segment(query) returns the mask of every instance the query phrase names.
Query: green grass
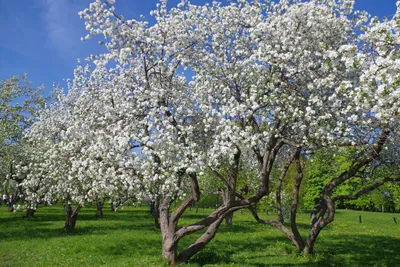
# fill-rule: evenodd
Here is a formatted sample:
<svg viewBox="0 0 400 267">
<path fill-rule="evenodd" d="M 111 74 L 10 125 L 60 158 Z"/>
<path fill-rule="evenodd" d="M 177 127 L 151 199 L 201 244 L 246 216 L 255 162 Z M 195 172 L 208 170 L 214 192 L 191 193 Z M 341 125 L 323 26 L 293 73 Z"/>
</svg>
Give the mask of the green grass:
<svg viewBox="0 0 400 267">
<path fill-rule="evenodd" d="M 161 257 L 161 236 L 159 231 L 153 227 L 152 219 L 147 209 L 127 207 L 115 213 L 104 208 L 104 218 L 99 219 L 95 217 L 95 209 L 90 207 L 83 208 L 78 218 L 76 229 L 73 233 L 67 233 L 62 229 L 65 216 L 60 206 L 40 207 L 32 219 L 25 218 L 22 212 L 8 213 L 5 206 L 0 206 L 0 266 L 166 266 Z M 277 230 L 269 226 L 256 224 L 247 212 L 235 212 L 234 225 L 231 229 L 223 225 L 214 240 L 201 252 L 192 259 L 187 266 L 349 266 L 400 266 L 400 214 L 379 213 L 339 210 L 333 223 L 321 232 L 315 248 L 315 254 L 311 256 L 299 255 L 292 244 Z M 308 214 L 299 214 L 300 231 L 305 237 L 308 227 Z M 188 223 L 201 217 L 203 210 L 196 214 L 193 210 L 184 215 L 182 223 Z M 194 240 L 198 236 L 188 236 L 181 241 L 181 247 Z M 393 217 L 398 218 L 399 224 L 394 224 Z M 359 215 L 362 215 L 363 223 L 358 222 Z"/>
</svg>

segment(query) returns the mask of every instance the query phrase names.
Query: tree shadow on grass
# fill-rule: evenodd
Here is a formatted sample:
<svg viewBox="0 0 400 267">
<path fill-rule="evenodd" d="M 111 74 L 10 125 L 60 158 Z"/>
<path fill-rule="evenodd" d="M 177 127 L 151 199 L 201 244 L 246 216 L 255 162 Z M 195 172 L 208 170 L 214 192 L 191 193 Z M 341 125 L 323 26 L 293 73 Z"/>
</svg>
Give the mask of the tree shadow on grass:
<svg viewBox="0 0 400 267">
<path fill-rule="evenodd" d="M 63 228 L 66 216 L 65 214 L 58 214 L 58 212 L 50 213 L 46 211 L 46 213 L 40 214 L 35 214 L 36 216 L 32 218 L 27 218 L 20 215 L 22 214 L 15 214 L 15 216 L 0 219 L 0 228 L 5 230 L 0 232 L 0 240 L 23 240 L 36 238 L 39 239 L 45 239 L 54 238 L 72 235 L 98 235 L 109 234 L 116 230 L 129 231 L 140 231 L 143 235 L 156 233 L 159 234 L 159 230 L 154 227 L 151 215 L 144 212 L 130 212 L 114 214 L 99 219 L 94 217 L 91 213 L 83 213 L 78 215 L 76 227 L 74 231 L 68 232 Z"/>
<path fill-rule="evenodd" d="M 149 256 L 159 255 L 161 259 L 161 235 L 159 236 L 157 235 L 156 237 L 152 236 L 152 238 L 145 237 L 135 238 L 131 238 L 119 241 L 118 243 L 108 244 L 101 246 L 97 248 L 101 255 L 108 255 L 112 256 L 121 255 L 132 257 L 138 257 L 146 255 Z"/>
<path fill-rule="evenodd" d="M 150 213 L 144 210 L 124 210 L 116 212 L 108 211 L 103 211 L 103 217 L 98 217 L 95 209 L 84 209 L 84 207 L 78 215 L 78 220 L 81 221 L 111 220 L 126 221 L 135 221 L 147 218 L 152 222 L 152 217 Z M 40 209 L 37 210 L 32 218 L 26 218 L 26 214 L 21 212 L 7 214 L 7 217 L 4 216 L 0 217 L 0 226 L 3 222 L 4 224 L 15 223 L 22 221 L 64 221 L 66 217 L 66 212 L 60 208 L 56 209 L 47 209 L 46 210 Z"/>
<path fill-rule="evenodd" d="M 101 235 L 108 234 L 113 231 L 117 230 L 124 231 L 129 231 L 133 230 L 142 232 L 143 235 L 150 234 L 159 233 L 159 231 L 153 227 L 144 225 L 139 227 L 139 229 L 137 225 L 133 226 L 125 225 L 114 225 L 100 226 L 96 225 L 82 226 L 78 226 L 73 232 L 68 232 L 64 229 L 62 227 L 58 228 L 50 227 L 49 228 L 50 224 L 43 224 L 31 227 L 27 226 L 20 228 L 4 231 L 0 233 L 0 240 L 5 241 L 17 240 L 38 239 L 47 239 L 70 236 L 72 235 L 76 236 L 93 235 Z"/>
<path fill-rule="evenodd" d="M 32 220 L 54 221 L 65 220 L 66 212 L 60 207 L 56 207 L 48 208 L 44 208 L 38 208 L 33 217 Z M 151 218 L 151 214 L 145 210 L 122 210 L 115 212 L 107 210 L 107 211 L 103 210 L 103 218 L 123 220 L 129 220 L 140 217 L 146 217 Z M 4 222 L 4 223 L 16 221 L 19 218 L 26 218 L 26 213 L 21 211 L 13 213 L 4 212 L 0 218 L 0 223 Z M 83 207 L 78 215 L 81 219 L 85 220 L 102 219 L 97 217 L 97 210 L 94 208 L 87 208 Z"/>
<path fill-rule="evenodd" d="M 344 262 L 347 262 L 343 265 L 354 266 L 398 266 L 400 259 L 399 249 L 400 245 L 400 239 L 394 237 L 390 237 L 366 235 L 357 235 L 354 234 L 350 235 L 341 235 L 335 236 L 335 242 L 329 242 L 325 239 L 320 239 L 316 246 L 316 254 L 317 262 L 325 265 L 326 266 L 338 266 Z M 326 257 L 322 259 L 318 259 L 320 255 L 326 255 Z"/>
<path fill-rule="evenodd" d="M 240 266 L 254 266 L 258 267 L 269 266 L 372 266 L 398 266 L 400 260 L 400 256 L 399 252 L 400 242 L 399 238 L 378 236 L 356 235 L 339 235 L 335 237 L 335 242 L 330 242 L 333 238 L 320 239 L 315 248 L 315 254 L 306 256 L 297 253 L 294 246 L 286 238 L 272 237 L 265 237 L 253 238 L 250 240 L 241 240 L 239 234 L 236 239 L 212 241 L 204 250 L 191 259 L 190 263 L 200 266 L 207 264 L 234 264 Z M 296 257 L 302 257 L 301 263 L 290 263 L 290 261 L 296 261 Z M 245 255 L 246 261 L 242 258 L 236 255 L 239 251 L 241 255 Z M 287 257 L 288 260 L 281 259 Z"/>
<path fill-rule="evenodd" d="M 247 255 L 266 250 L 265 248 L 278 242 L 285 242 L 287 238 L 283 237 L 261 237 L 253 238 L 250 240 L 242 240 L 239 233 L 235 238 L 231 238 L 228 240 L 214 240 L 204 249 L 190 260 L 190 263 L 194 263 L 200 266 L 207 264 L 237 264 L 244 265 L 244 261 L 240 261 L 234 256 L 239 252 L 245 254 L 247 259 L 249 259 Z M 252 262 L 250 266 L 257 266 L 256 262 Z"/>
<path fill-rule="evenodd" d="M 261 225 L 254 221 L 246 221 L 236 220 L 231 228 L 222 225 L 215 239 L 190 261 L 191 264 L 201 266 L 207 264 L 226 264 L 240 266 L 326 266 L 397 266 L 400 261 L 398 250 L 400 246 L 400 239 L 392 237 L 374 236 L 355 234 L 343 234 L 331 235 L 329 226 L 322 231 L 328 231 L 316 241 L 315 255 L 307 256 L 299 255 L 290 241 L 283 235 L 261 233 L 259 227 L 271 228 L 271 226 Z M 95 244 L 96 248 L 100 254 L 115 256 L 120 255 L 138 257 L 145 255 L 160 257 L 161 245 L 161 236 L 159 230 L 154 228 L 152 218 L 147 209 L 135 210 L 121 210 L 116 213 L 110 212 L 105 214 L 104 218 L 96 220 L 93 214 L 97 211 L 93 208 L 82 212 L 78 215 L 77 228 L 73 233 L 67 233 L 62 228 L 64 223 L 65 215 L 62 210 L 52 209 L 44 210 L 42 215 L 38 212 L 33 219 L 22 218 L 21 214 L 14 216 L 1 216 L 0 223 L 0 240 L 5 242 L 15 240 L 40 239 L 44 240 L 58 237 L 94 235 L 112 235 L 127 231 L 133 231 L 128 235 L 110 243 Z M 185 237 L 180 243 L 180 249 L 194 241 L 202 232 Z M 183 218 L 183 224 L 187 224 L 189 220 L 204 218 L 202 214 L 192 214 L 189 218 Z M 300 231 L 308 231 L 309 224 L 299 224 Z M 251 238 L 244 239 L 242 233 L 250 233 Z"/>
</svg>

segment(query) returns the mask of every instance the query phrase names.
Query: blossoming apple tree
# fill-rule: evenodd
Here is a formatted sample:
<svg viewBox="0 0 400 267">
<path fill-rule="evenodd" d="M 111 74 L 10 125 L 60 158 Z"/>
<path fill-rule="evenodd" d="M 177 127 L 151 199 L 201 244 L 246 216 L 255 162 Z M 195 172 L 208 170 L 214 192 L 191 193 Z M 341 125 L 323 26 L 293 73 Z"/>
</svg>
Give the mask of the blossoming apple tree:
<svg viewBox="0 0 400 267">
<path fill-rule="evenodd" d="M 14 193 L 14 197 L 9 204 L 9 211 L 13 211 L 13 206 L 18 198 L 19 193 L 19 189 L 18 185 L 22 180 L 11 178 L 15 171 L 15 162 L 22 160 L 22 152 L 25 148 L 22 138 L 23 132 L 33 123 L 35 115 L 42 107 L 44 100 L 41 94 L 42 87 L 34 88 L 25 75 L 20 76 L 11 76 L 9 79 L 0 81 L 0 190 L 4 193 Z"/>
<path fill-rule="evenodd" d="M 399 107 L 394 99 L 398 95 L 398 27 L 395 21 L 367 23 L 368 15 L 363 12 L 353 12 L 353 1 L 318 0 L 302 1 L 237 1 L 225 6 L 217 1 L 200 7 L 184 0 L 176 7 L 169 10 L 163 0 L 152 14 L 156 21 L 152 26 L 146 20 L 127 20 L 116 14 L 112 1 L 97 0 L 79 14 L 86 20 L 87 40 L 98 33 L 104 36 L 107 53 L 93 57 L 88 67 L 79 67 L 67 95 L 34 125 L 28 137 L 37 143 L 44 162 L 28 170 L 32 182 L 45 178 L 46 192 L 63 193 L 79 203 L 102 194 L 117 195 L 126 190 L 138 200 L 149 200 L 158 205 L 162 238 L 162 256 L 173 264 L 187 261 L 213 239 L 222 221 L 237 210 L 251 207 L 270 193 L 270 183 L 281 183 L 292 163 L 297 171 L 292 199 L 290 229 L 280 220 L 276 222 L 261 219 L 255 214 L 257 221 L 275 226 L 288 236 L 301 252 L 311 253 L 320 230 L 333 221 L 335 209 L 332 193 L 337 186 L 350 179 L 360 170 L 378 159 L 383 148 L 395 132 Z M 321 193 L 321 200 L 314 213 L 308 238 L 304 241 L 297 228 L 296 219 L 300 187 L 303 179 L 302 160 L 310 151 L 323 147 L 353 146 L 359 149 L 358 157 L 348 170 L 328 183 Z M 178 227 L 179 218 L 191 204 L 200 199 L 203 173 L 212 173 L 216 182 L 223 184 L 224 202 L 198 223 Z M 249 181 L 249 195 L 241 194 L 238 188 L 238 175 L 244 164 L 258 172 L 258 182 Z M 196 241 L 178 252 L 178 243 L 184 236 L 204 230 Z M 179 199 L 180 205 L 173 211 L 171 204 Z M 276 199 L 279 207 L 281 197 L 277 191 Z M 277 170 L 280 174 L 275 178 L 270 174 Z"/>
<path fill-rule="evenodd" d="M 99 202 L 104 198 L 112 199 L 124 196 L 129 197 L 135 181 L 133 171 L 134 157 L 129 152 L 132 147 L 124 132 L 118 129 L 119 121 L 125 119 L 121 116 L 117 119 L 113 109 L 119 102 L 112 103 L 113 95 L 108 89 L 114 85 L 106 80 L 114 75 L 105 69 L 97 68 L 95 72 L 90 73 L 89 66 L 83 67 L 79 66 L 75 71 L 75 79 L 69 83 L 69 90 L 67 96 L 60 92 L 57 100 L 41 113 L 39 119 L 25 135 L 30 144 L 32 149 L 27 156 L 30 160 L 28 166 L 20 166 L 18 176 L 26 175 L 27 179 L 21 184 L 25 188 L 26 200 L 34 210 L 38 202 L 45 201 L 50 202 L 55 198 L 62 198 L 66 203 L 68 216 L 66 223 L 67 228 L 74 228 L 77 215 L 85 201 Z M 72 211 L 71 204 L 76 202 L 76 208 Z M 119 98 L 119 92 L 115 90 L 116 98 Z M 105 97 L 109 102 L 101 100 Z M 124 112 L 121 108 L 118 112 Z M 125 154 L 130 156 L 121 157 Z M 128 183 L 125 178 L 129 177 Z"/>
</svg>

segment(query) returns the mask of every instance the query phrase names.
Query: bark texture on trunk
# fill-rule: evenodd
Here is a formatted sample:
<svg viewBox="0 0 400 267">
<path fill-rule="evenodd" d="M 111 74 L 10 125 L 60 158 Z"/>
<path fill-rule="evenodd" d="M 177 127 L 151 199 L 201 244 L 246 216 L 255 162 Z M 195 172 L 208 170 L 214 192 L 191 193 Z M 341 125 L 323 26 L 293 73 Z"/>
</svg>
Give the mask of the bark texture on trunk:
<svg viewBox="0 0 400 267">
<path fill-rule="evenodd" d="M 168 261 L 171 265 L 175 266 L 177 264 L 176 260 L 177 256 L 177 251 L 178 241 L 175 237 L 176 228 L 173 224 L 170 219 L 169 210 L 169 204 L 170 198 L 167 193 L 163 198 L 163 200 L 160 206 L 160 212 L 159 210 L 160 218 L 160 226 L 162 237 L 162 258 Z M 178 209 L 181 208 L 185 201 L 184 202 Z"/>
<path fill-rule="evenodd" d="M 163 199 L 160 205 L 160 225 L 162 237 L 162 258 L 168 260 L 170 264 L 174 266 L 180 263 L 186 262 L 194 255 L 207 245 L 207 244 L 214 237 L 219 226 L 227 214 L 232 213 L 235 209 L 230 209 L 223 204 L 206 218 L 196 223 L 179 228 L 178 227 L 178 222 L 184 211 L 200 198 L 200 191 L 198 185 L 197 177 L 195 174 L 191 174 L 192 186 L 192 194 L 186 198 L 176 210 L 170 214 L 169 213 L 170 197 L 168 192 L 164 193 Z M 185 236 L 199 231 L 206 228 L 207 228 L 206 232 L 195 242 L 189 246 L 180 253 L 177 250 L 179 241 Z"/>
<path fill-rule="evenodd" d="M 363 158 L 355 164 L 351 165 L 348 170 L 345 171 L 335 178 L 329 181 L 323 189 L 320 195 L 320 200 L 314 211 L 312 212 L 311 217 L 312 222 L 310 231 L 303 252 L 307 254 L 313 253 L 315 242 L 320 232 L 323 228 L 334 220 L 335 210 L 335 200 L 348 199 L 355 199 L 367 192 L 368 192 L 381 185 L 384 181 L 375 183 L 375 184 L 360 191 L 353 196 L 345 196 L 331 197 L 335 188 L 354 177 L 360 169 L 364 167 L 368 164 L 379 158 L 382 148 L 389 136 L 390 132 L 388 131 L 383 131 L 380 135 L 377 141 L 368 152 L 366 152 Z"/>
<path fill-rule="evenodd" d="M 173 237 L 174 236 L 169 234 L 164 237 L 163 236 L 162 245 L 162 258 L 168 260 L 172 266 L 178 265 L 177 264 L 177 251 L 178 241 Z"/>
<path fill-rule="evenodd" d="M 172 198 L 168 192 L 164 192 L 160 206 L 160 225 L 162 237 L 162 252 L 163 258 L 167 260 L 173 265 L 186 262 L 205 247 L 214 237 L 223 220 L 228 216 L 228 221 L 231 214 L 238 210 L 248 208 L 255 205 L 260 199 L 269 193 L 270 176 L 276 157 L 284 143 L 273 136 L 269 140 L 266 151 L 262 154 L 256 149 L 257 158 L 261 166 L 261 178 L 259 190 L 247 199 L 236 191 L 237 181 L 240 159 L 240 150 L 234 154 L 234 163 L 229 169 L 225 177 L 213 169 L 213 171 L 217 178 L 224 183 L 225 186 L 223 203 L 204 219 L 195 223 L 179 228 L 177 226 L 179 219 L 186 209 L 191 206 L 194 202 L 199 200 L 200 194 L 196 173 L 189 174 L 192 184 L 192 192 L 173 213 L 169 216 L 169 206 Z M 177 249 L 179 240 L 185 236 L 205 229 L 206 230 L 195 242 L 178 253 Z M 276 121 L 276 127 L 279 127 L 279 121 Z"/>
<path fill-rule="evenodd" d="M 295 240 L 295 244 L 298 250 L 301 251 L 304 247 L 304 242 L 298 230 L 297 223 L 296 221 L 298 204 L 300 192 L 300 188 L 303 178 L 303 172 L 300 160 L 300 152 L 301 152 L 300 148 L 298 148 L 294 156 L 295 161 L 296 165 L 297 175 L 293 191 L 293 197 L 291 209 L 290 223 L 292 232 Z"/>
<path fill-rule="evenodd" d="M 80 210 L 82 206 L 79 204 L 76 206 L 74 210 L 72 210 L 72 208 L 70 204 L 68 204 L 66 208 L 67 213 L 67 217 L 65 223 L 65 229 L 68 231 L 73 231 L 75 228 L 77 217 Z"/>
<path fill-rule="evenodd" d="M 177 260 L 180 263 L 187 263 L 192 256 L 193 256 L 203 249 L 215 236 L 218 229 L 223 219 L 223 217 L 221 217 L 211 224 L 203 235 L 192 244 L 185 249 L 178 255 Z"/>
</svg>

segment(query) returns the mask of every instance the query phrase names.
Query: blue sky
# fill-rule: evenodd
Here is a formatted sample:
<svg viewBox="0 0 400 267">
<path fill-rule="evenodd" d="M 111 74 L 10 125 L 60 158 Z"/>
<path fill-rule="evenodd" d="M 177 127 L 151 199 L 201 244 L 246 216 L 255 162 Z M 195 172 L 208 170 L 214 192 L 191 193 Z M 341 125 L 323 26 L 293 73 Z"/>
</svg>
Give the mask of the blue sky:
<svg viewBox="0 0 400 267">
<path fill-rule="evenodd" d="M 86 35 L 84 21 L 76 14 L 87 7 L 91 1 L 87 0 L 0 0 L 0 35 L 2 39 L 0 43 L 0 79 L 7 79 L 10 75 L 28 73 L 28 78 L 36 85 L 45 84 L 45 94 L 50 92 L 52 84 L 61 82 L 66 78 L 71 78 L 78 58 L 84 59 L 91 54 L 97 54 L 103 50 L 94 40 L 82 42 L 80 38 Z M 158 0 L 116 0 L 117 13 L 122 15 L 126 18 L 134 18 L 139 19 L 140 13 L 150 18 L 149 13 L 155 6 Z M 368 11 L 371 15 L 381 17 L 385 16 L 390 17 L 396 12 L 396 0 L 356 0 L 356 8 Z M 171 7 L 176 5 L 180 0 L 169 0 L 168 5 Z M 195 0 L 191 2 L 198 4 L 209 2 L 212 0 Z"/>
</svg>

